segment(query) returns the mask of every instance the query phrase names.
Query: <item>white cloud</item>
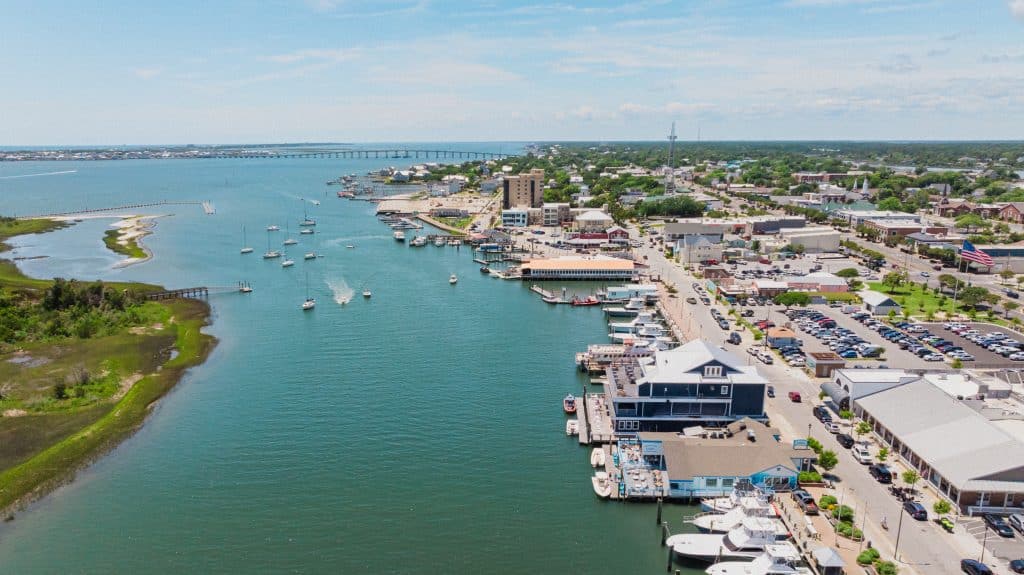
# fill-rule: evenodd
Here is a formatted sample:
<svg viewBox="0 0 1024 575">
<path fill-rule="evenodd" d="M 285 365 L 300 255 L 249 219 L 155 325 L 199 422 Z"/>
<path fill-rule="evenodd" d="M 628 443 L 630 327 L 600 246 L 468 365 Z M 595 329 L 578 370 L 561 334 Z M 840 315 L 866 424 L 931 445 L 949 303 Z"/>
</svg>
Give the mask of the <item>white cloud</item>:
<svg viewBox="0 0 1024 575">
<path fill-rule="evenodd" d="M 294 63 L 313 60 L 314 61 L 342 62 L 351 60 L 358 57 L 362 52 L 357 49 L 306 49 L 283 54 L 273 55 L 266 58 L 266 60 L 277 63 L 286 64 Z"/>
<path fill-rule="evenodd" d="M 147 80 L 154 78 L 158 76 L 162 73 L 162 69 L 158 68 L 136 68 L 133 72 L 136 77 L 140 79 Z"/>
<path fill-rule="evenodd" d="M 1024 19 L 1024 0 L 1008 0 L 1008 5 L 1011 12 L 1016 18 Z"/>
</svg>

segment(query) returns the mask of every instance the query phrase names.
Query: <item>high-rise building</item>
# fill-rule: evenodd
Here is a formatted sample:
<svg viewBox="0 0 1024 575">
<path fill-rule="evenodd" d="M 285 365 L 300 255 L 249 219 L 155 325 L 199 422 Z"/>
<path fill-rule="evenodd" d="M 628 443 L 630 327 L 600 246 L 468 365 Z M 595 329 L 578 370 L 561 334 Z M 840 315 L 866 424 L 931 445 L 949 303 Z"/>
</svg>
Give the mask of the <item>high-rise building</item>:
<svg viewBox="0 0 1024 575">
<path fill-rule="evenodd" d="M 540 207 L 543 201 L 544 169 L 533 169 L 526 173 L 522 173 L 516 176 L 505 176 L 504 183 L 503 209 L 529 207 Z"/>
</svg>

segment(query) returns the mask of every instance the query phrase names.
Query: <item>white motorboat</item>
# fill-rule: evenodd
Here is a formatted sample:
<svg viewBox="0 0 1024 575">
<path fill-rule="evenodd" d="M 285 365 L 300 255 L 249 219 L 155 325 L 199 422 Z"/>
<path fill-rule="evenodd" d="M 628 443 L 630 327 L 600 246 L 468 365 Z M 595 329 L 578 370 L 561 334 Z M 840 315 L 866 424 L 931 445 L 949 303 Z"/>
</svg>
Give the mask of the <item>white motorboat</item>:
<svg viewBox="0 0 1024 575">
<path fill-rule="evenodd" d="M 613 483 L 610 479 L 608 473 L 604 471 L 599 471 L 591 478 L 593 488 L 596 495 L 602 498 L 607 498 L 611 495 L 613 487 Z"/>
<path fill-rule="evenodd" d="M 641 327 L 647 325 L 659 325 L 653 312 L 643 311 L 638 313 L 632 321 L 626 322 L 613 322 L 609 323 L 609 327 L 612 333 L 634 333 Z"/>
<path fill-rule="evenodd" d="M 280 229 L 280 227 L 276 225 L 271 225 L 266 228 L 268 232 L 279 231 Z"/>
<path fill-rule="evenodd" d="M 314 234 L 314 230 L 309 228 L 305 228 L 298 232 L 302 235 L 310 235 Z"/>
<path fill-rule="evenodd" d="M 288 238 L 281 243 L 286 246 L 290 245 L 294 245 L 298 243 L 298 241 L 292 238 Z"/>
<path fill-rule="evenodd" d="M 314 252 L 309 252 L 305 254 L 304 255 L 304 260 L 310 260 L 315 259 L 319 256 Z"/>
<path fill-rule="evenodd" d="M 745 497 L 756 497 L 767 503 L 768 499 L 767 495 L 761 491 L 753 488 L 746 489 L 734 489 L 727 497 L 709 498 L 701 499 L 701 504 L 702 510 L 717 513 L 725 513 L 737 506 L 740 505 Z"/>
<path fill-rule="evenodd" d="M 782 521 L 778 519 L 778 512 L 774 505 L 752 496 L 744 497 L 740 503 L 727 512 L 723 514 L 709 512 L 698 515 L 689 521 L 697 527 L 701 533 L 726 533 L 735 528 L 740 526 L 745 518 L 751 517 L 772 519 L 776 527 L 776 538 L 781 539 L 788 539 L 791 535 L 788 529 Z"/>
<path fill-rule="evenodd" d="M 439 237 L 440 238 L 435 239 L 434 244 L 434 245 L 438 247 L 442 247 L 446 244 L 444 239 Z"/>
<path fill-rule="evenodd" d="M 284 257 L 285 258 L 281 263 L 281 267 L 290 267 L 294 265 L 294 261 L 289 258 L 285 252 Z"/>
<path fill-rule="evenodd" d="M 599 468 L 603 468 L 606 462 L 606 458 L 604 450 L 600 447 L 597 447 L 592 450 L 590 460 L 592 467 Z"/>
<path fill-rule="evenodd" d="M 306 298 L 301 307 L 303 311 L 307 311 L 312 310 L 315 306 L 316 302 L 314 298 L 310 297 L 309 292 L 309 276 L 307 271 L 306 278 Z"/>
<path fill-rule="evenodd" d="M 246 282 L 239 282 L 239 287 L 238 291 L 241 293 L 252 293 L 253 290 L 250 285 Z"/>
<path fill-rule="evenodd" d="M 624 306 L 603 307 L 602 309 L 607 316 L 614 317 L 635 317 L 641 312 L 646 309 L 646 302 L 644 298 L 631 298 Z"/>
<path fill-rule="evenodd" d="M 620 342 L 637 341 L 670 340 L 668 332 L 661 326 L 652 324 L 638 328 L 636 332 L 628 333 L 610 333 L 609 338 L 613 341 Z"/>
<path fill-rule="evenodd" d="M 368 299 L 372 297 L 372 292 L 368 289 L 363 289 L 362 294 L 364 298 Z"/>
<path fill-rule="evenodd" d="M 456 275 L 454 273 L 450 275 L 448 282 L 453 285 L 457 283 L 458 279 Z"/>
<path fill-rule="evenodd" d="M 243 225 L 243 246 L 240 250 L 240 254 L 248 254 L 253 252 L 255 250 L 251 247 L 247 247 L 246 231 Z"/>
<path fill-rule="evenodd" d="M 421 247 L 427 245 L 427 238 L 424 236 L 417 236 L 410 242 L 410 246 L 417 247 Z"/>
<path fill-rule="evenodd" d="M 577 419 L 570 419 L 566 421 L 565 431 L 567 436 L 574 436 L 579 434 L 579 423 Z"/>
<path fill-rule="evenodd" d="M 393 237 L 396 241 L 400 242 L 404 242 L 405 240 L 405 235 L 404 231 L 400 230 L 396 230 L 393 234 Z"/>
<path fill-rule="evenodd" d="M 808 567 L 804 566 L 798 549 L 791 543 L 783 542 L 765 547 L 764 553 L 758 556 L 752 562 L 740 561 L 722 561 L 711 566 L 704 572 L 710 575 L 811 575 L 812 571 Z"/>
<path fill-rule="evenodd" d="M 347 247 L 345 248 L 349 249 L 353 249 L 357 246 L 353 245 L 350 244 L 345 246 Z"/>
<path fill-rule="evenodd" d="M 751 560 L 762 554 L 766 547 L 776 543 L 776 528 L 772 520 L 764 518 L 745 518 L 741 525 L 725 534 L 680 534 L 669 537 L 666 541 L 675 554 L 683 558 L 703 561 L 740 560 Z"/>
</svg>

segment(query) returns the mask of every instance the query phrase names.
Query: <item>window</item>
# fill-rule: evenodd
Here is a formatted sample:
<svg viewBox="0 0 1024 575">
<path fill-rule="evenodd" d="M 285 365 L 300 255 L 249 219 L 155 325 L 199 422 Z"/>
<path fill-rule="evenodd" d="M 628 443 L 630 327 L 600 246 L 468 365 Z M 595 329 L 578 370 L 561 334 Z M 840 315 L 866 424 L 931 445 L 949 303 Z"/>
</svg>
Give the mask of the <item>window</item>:
<svg viewBox="0 0 1024 575">
<path fill-rule="evenodd" d="M 728 395 L 729 393 L 729 386 L 727 385 L 723 385 L 720 387 L 720 391 L 721 395 Z"/>
<path fill-rule="evenodd" d="M 734 478 L 723 478 L 722 481 L 722 487 L 725 488 L 729 488 L 733 487 L 734 482 Z"/>
<path fill-rule="evenodd" d="M 673 490 L 677 490 L 680 488 L 678 482 L 670 482 L 670 488 Z"/>
<path fill-rule="evenodd" d="M 718 485 L 718 478 L 706 478 L 705 481 L 705 486 L 709 488 L 717 487 Z"/>
<path fill-rule="evenodd" d="M 704 377 L 722 377 L 722 366 L 704 366 Z"/>
</svg>

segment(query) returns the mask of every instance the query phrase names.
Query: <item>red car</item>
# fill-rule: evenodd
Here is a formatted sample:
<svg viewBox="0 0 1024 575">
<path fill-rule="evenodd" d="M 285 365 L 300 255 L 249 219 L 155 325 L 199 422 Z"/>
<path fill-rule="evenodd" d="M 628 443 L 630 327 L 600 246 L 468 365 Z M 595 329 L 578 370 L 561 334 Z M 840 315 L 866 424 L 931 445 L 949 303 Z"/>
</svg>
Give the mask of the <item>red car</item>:
<svg viewBox="0 0 1024 575">
<path fill-rule="evenodd" d="M 790 391 L 792 392 L 788 392 L 788 397 L 791 401 L 795 403 L 799 403 L 803 401 L 802 400 L 800 393 L 795 391 Z"/>
</svg>

